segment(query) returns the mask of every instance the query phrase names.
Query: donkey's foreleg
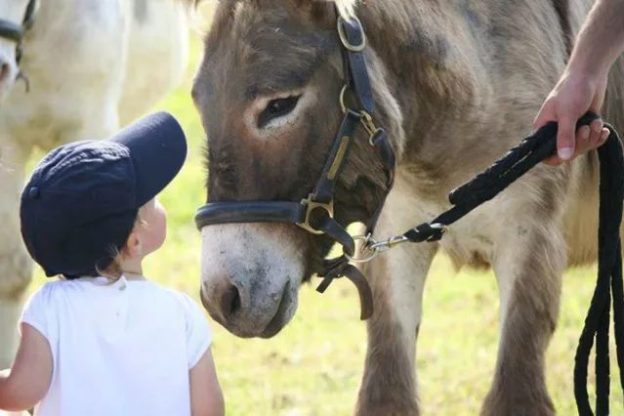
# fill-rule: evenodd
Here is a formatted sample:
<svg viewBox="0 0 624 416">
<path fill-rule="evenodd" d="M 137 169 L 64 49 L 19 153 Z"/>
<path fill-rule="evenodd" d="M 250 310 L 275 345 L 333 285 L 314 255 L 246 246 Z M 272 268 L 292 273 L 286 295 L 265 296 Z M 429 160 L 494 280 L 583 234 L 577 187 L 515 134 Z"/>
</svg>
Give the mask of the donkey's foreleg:
<svg viewBox="0 0 624 416">
<path fill-rule="evenodd" d="M 423 244 L 406 244 L 398 246 L 374 259 L 364 270 L 372 288 L 374 301 L 374 312 L 368 323 L 368 345 L 362 384 L 360 389 L 356 413 L 359 416 L 411 416 L 419 414 L 416 389 L 415 360 L 415 344 L 421 320 L 423 290 L 426 276 L 438 245 L 431 243 Z M 406 229 L 418 222 L 419 218 L 428 218 L 427 214 L 415 212 L 416 201 L 405 201 L 409 199 L 400 191 L 400 182 L 390 194 L 376 233 L 381 238 Z M 404 204 L 414 202 L 408 208 Z"/>
<path fill-rule="evenodd" d="M 11 365 L 17 347 L 17 325 L 27 286 L 31 280 L 32 264 L 22 242 L 19 223 L 19 197 L 23 182 L 23 176 L 25 153 L 16 145 L 3 136 L 0 151 L 0 210 L 0 272 L 0 370 Z"/>
<path fill-rule="evenodd" d="M 511 227 L 515 235 L 508 235 L 497 251 L 494 266 L 500 289 L 501 309 L 501 337 L 494 381 L 481 413 L 488 416 L 537 416 L 554 414 L 554 408 L 546 388 L 544 373 L 544 359 L 545 351 L 556 325 L 561 287 L 561 276 L 565 263 L 565 244 L 557 227 L 547 223 L 533 225 L 528 221 L 524 224 Z"/>
<path fill-rule="evenodd" d="M 415 345 L 421 320 L 422 308 L 422 296 L 425 280 L 434 252 L 432 244 L 421 247 L 397 247 L 380 258 L 374 260 L 366 270 L 373 291 L 374 303 L 374 312 L 368 323 L 368 345 L 363 379 L 359 395 L 356 415 L 361 416 L 412 416 L 419 415 L 416 390 L 415 359 Z"/>
</svg>

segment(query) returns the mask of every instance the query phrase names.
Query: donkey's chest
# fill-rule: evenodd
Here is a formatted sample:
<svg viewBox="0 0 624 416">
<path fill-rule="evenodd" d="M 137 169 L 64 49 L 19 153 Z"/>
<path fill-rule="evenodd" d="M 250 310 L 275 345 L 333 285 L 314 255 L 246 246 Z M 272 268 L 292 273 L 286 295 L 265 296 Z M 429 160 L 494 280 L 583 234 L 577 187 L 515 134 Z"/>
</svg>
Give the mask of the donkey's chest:
<svg viewBox="0 0 624 416">
<path fill-rule="evenodd" d="M 449 228 L 440 242 L 440 246 L 445 253 L 449 256 L 457 268 L 468 266 L 479 268 L 486 268 L 490 266 L 495 252 L 495 237 L 490 219 L 479 215 L 470 216 L 459 221 Z"/>
<path fill-rule="evenodd" d="M 485 267 L 492 263 L 495 251 L 500 242 L 500 237 L 505 226 L 505 198 L 493 198 L 495 199 L 477 208 L 450 226 L 438 244 L 443 251 L 452 259 L 456 266 L 460 267 L 466 265 L 481 267 Z M 432 221 L 439 215 L 451 207 L 443 198 L 432 198 L 430 194 L 422 194 L 414 191 L 410 186 L 410 181 L 406 181 L 399 175 L 393 189 L 387 198 L 383 219 L 380 223 L 376 233 L 378 237 L 389 235 L 395 235 L 419 224 Z M 425 242 L 417 244 L 432 244 Z"/>
</svg>

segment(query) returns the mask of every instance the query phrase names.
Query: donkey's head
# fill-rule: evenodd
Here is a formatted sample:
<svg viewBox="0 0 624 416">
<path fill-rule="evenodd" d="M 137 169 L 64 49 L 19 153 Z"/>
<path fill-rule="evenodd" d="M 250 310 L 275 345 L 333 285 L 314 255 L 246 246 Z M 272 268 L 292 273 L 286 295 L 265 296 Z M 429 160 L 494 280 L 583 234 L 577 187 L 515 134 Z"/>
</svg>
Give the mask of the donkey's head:
<svg viewBox="0 0 624 416">
<path fill-rule="evenodd" d="M 13 85 L 19 73 L 19 48 L 22 38 L 27 27 L 30 23 L 36 4 L 36 0 L 0 0 L 0 104 L 6 96 Z"/>
<path fill-rule="evenodd" d="M 342 118 L 339 96 L 344 80 L 334 4 L 309 0 L 242 0 L 221 2 L 205 44 L 205 55 L 193 88 L 193 97 L 202 117 L 208 140 L 208 201 L 300 201 L 312 191 L 320 175 Z M 298 287 L 319 269 L 332 244 L 328 237 L 311 234 L 293 224 L 242 223 L 205 226 L 202 230 L 202 299 L 211 316 L 237 335 L 269 337 L 277 333 L 289 320 L 296 310 Z M 366 220 L 374 214 L 387 190 L 386 177 L 379 159 L 368 143 L 368 135 L 359 128 L 338 179 L 335 197 L 335 217 L 340 224 Z M 370 46 L 366 53 L 377 106 L 375 118 L 395 136 L 401 136 L 399 108 L 383 82 L 383 69 Z"/>
</svg>

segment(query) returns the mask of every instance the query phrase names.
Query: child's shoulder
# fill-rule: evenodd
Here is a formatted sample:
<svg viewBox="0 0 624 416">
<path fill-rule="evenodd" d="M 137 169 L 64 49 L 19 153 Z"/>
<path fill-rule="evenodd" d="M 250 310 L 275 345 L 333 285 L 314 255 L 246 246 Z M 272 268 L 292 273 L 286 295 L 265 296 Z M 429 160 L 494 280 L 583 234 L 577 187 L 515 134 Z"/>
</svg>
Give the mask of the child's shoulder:
<svg viewBox="0 0 624 416">
<path fill-rule="evenodd" d="M 81 278 L 77 279 L 70 279 L 72 280 L 62 279 L 50 280 L 43 284 L 35 293 L 40 293 L 44 295 L 51 296 L 64 292 L 69 292 L 79 290 L 83 290 L 97 283 L 97 278 Z"/>
<path fill-rule="evenodd" d="M 34 291 L 31 297 L 35 298 L 49 298 L 54 296 L 60 292 L 67 290 L 69 281 L 59 280 L 51 280 L 53 281 L 48 281 Z"/>
<path fill-rule="evenodd" d="M 69 287 L 68 281 L 60 280 L 54 280 L 52 281 L 48 281 L 32 292 L 25 304 L 24 311 L 32 314 L 36 314 L 36 311 L 46 311 L 49 315 L 54 309 L 55 311 L 58 304 L 63 303 L 62 299 L 66 297 L 64 294 Z"/>
</svg>

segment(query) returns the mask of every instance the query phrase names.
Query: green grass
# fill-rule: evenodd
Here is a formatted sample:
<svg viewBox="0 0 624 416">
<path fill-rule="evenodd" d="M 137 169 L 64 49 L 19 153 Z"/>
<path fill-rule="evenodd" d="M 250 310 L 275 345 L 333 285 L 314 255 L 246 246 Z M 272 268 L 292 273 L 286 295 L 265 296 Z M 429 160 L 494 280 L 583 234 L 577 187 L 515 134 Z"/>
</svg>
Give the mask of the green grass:
<svg viewBox="0 0 624 416">
<path fill-rule="evenodd" d="M 366 341 L 365 324 L 358 320 L 359 309 L 356 291 L 349 282 L 338 281 L 323 295 L 316 293 L 311 285 L 301 288 L 299 309 L 293 321 L 272 340 L 237 339 L 211 320 L 215 335 L 213 351 L 226 401 L 227 415 L 348 415 L 352 412 L 363 367 Z M 497 350 L 498 300 L 496 283 L 493 274 L 465 271 L 456 275 L 446 257 L 438 257 L 432 269 L 425 292 L 424 317 L 419 337 L 417 364 L 423 415 L 476 415 L 490 383 Z M 198 62 L 199 48 L 195 41 L 187 81 L 157 108 L 171 111 L 182 123 L 190 143 L 189 159 L 181 173 L 161 196 L 161 200 L 168 210 L 169 234 L 165 247 L 145 261 L 146 274 L 157 281 L 186 292 L 197 298 L 199 283 L 199 235 L 192 222 L 194 211 L 205 199 L 205 172 L 203 167 L 204 133 L 189 94 L 192 74 Z M 572 270 L 565 277 L 559 324 L 547 356 L 548 386 L 560 415 L 575 415 L 572 385 L 573 356 L 595 280 L 595 268 Z M 617 369 L 612 359 L 613 383 L 612 414 L 623 414 L 621 393 L 617 388 Z M 41 272 L 37 271 L 33 290 L 46 281 Z"/>
</svg>

